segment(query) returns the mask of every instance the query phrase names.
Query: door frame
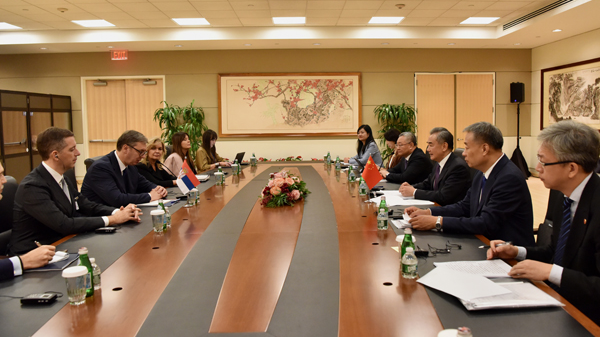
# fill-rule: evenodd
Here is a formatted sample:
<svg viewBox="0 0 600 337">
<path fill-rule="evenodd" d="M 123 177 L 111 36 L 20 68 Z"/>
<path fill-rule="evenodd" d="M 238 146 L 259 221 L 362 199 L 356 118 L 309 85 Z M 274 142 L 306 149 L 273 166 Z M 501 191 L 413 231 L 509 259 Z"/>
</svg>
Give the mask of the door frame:
<svg viewBox="0 0 600 337">
<path fill-rule="evenodd" d="M 151 78 L 162 79 L 163 88 L 163 101 L 166 101 L 166 82 L 165 75 L 137 75 L 135 76 L 89 76 L 81 77 L 80 80 L 82 100 L 82 115 L 83 137 L 83 145 L 81 151 L 82 156 L 84 156 L 84 160 L 88 158 L 89 148 L 89 142 L 87 116 L 87 100 L 86 81 L 93 80 L 116 80 L 139 79 L 146 79 Z"/>
</svg>

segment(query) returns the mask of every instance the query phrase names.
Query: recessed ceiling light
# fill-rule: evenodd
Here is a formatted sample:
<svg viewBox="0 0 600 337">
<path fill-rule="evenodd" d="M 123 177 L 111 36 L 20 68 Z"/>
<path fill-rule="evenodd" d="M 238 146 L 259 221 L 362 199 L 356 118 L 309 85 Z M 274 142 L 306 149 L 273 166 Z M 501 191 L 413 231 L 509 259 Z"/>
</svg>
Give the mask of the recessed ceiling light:
<svg viewBox="0 0 600 337">
<path fill-rule="evenodd" d="M 551 32 L 560 32 L 563 30 L 559 29 L 555 29 Z"/>
<path fill-rule="evenodd" d="M 448 43 L 448 45 L 452 46 L 456 44 L 457 43 Z"/>
<path fill-rule="evenodd" d="M 389 43 L 385 42 L 383 43 L 380 44 L 382 45 L 389 45 Z"/>
<path fill-rule="evenodd" d="M 84 27 L 92 28 L 101 27 L 114 27 L 115 25 L 105 20 L 72 20 L 72 22 Z"/>
<path fill-rule="evenodd" d="M 183 47 L 183 45 L 177 44 L 179 45 L 174 45 L 174 47 L 179 48 Z"/>
<path fill-rule="evenodd" d="M 369 24 L 397 24 L 401 22 L 404 18 L 405 17 L 372 17 L 369 22 Z"/>
<path fill-rule="evenodd" d="M 111 49 L 115 47 L 112 46 L 108 46 L 107 48 Z"/>
<path fill-rule="evenodd" d="M 22 29 L 22 27 L 20 27 L 4 22 L 0 22 L 0 29 Z"/>
<path fill-rule="evenodd" d="M 41 50 L 46 50 L 49 48 L 45 47 L 40 47 Z"/>
<path fill-rule="evenodd" d="M 469 18 L 461 22 L 460 24 L 488 24 L 500 18 L 498 17 L 469 17 Z"/>
<path fill-rule="evenodd" d="M 313 43 L 313 45 L 318 46 L 322 44 L 319 43 Z"/>
<path fill-rule="evenodd" d="M 518 46 L 522 44 L 520 43 L 515 43 L 514 45 Z"/>
<path fill-rule="evenodd" d="M 304 17 L 273 17 L 273 23 L 276 24 L 305 24 L 306 18 Z"/>
<path fill-rule="evenodd" d="M 183 26 L 188 25 L 210 25 L 210 23 L 204 18 L 173 18 L 172 20 L 178 24 Z"/>
<path fill-rule="evenodd" d="M 245 44 L 243 45 L 245 46 L 250 46 L 253 44 L 247 43 Z"/>
</svg>

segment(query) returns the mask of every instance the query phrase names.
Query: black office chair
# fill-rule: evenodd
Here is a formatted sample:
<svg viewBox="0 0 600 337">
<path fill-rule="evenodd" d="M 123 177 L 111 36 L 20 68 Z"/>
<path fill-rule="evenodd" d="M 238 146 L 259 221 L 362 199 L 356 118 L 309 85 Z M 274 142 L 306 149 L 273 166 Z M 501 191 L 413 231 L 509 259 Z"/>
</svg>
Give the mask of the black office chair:
<svg viewBox="0 0 600 337">
<path fill-rule="evenodd" d="M 7 248 L 12 230 L 13 216 L 13 210 L 14 200 L 18 185 L 16 179 L 11 176 L 6 176 L 7 183 L 4 186 L 2 193 L 2 198 L 0 201 L 0 254 L 3 256 L 7 254 Z"/>
<path fill-rule="evenodd" d="M 171 154 L 173 153 L 173 149 L 172 145 L 166 145 L 165 143 L 165 154 L 164 158 L 168 158 L 170 155 Z"/>
<path fill-rule="evenodd" d="M 454 150 L 454 154 L 458 157 L 464 161 L 463 152 L 464 152 L 464 148 L 457 148 Z M 470 177 L 471 175 L 471 180 L 473 179 L 476 174 L 477 174 L 478 170 L 473 168 L 469 167 Z"/>
<path fill-rule="evenodd" d="M 89 170 L 89 169 L 93 163 L 97 160 L 98 160 L 104 156 L 97 156 L 95 157 L 85 159 L 84 163 L 86 167 L 86 171 Z"/>
</svg>

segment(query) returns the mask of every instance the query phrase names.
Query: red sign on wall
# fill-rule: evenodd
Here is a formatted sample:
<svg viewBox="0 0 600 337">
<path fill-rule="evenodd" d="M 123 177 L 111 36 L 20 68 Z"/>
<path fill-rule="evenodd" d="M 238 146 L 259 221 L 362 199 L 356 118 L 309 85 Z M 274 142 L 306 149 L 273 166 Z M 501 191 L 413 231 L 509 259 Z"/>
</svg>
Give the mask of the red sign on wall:
<svg viewBox="0 0 600 337">
<path fill-rule="evenodd" d="M 128 50 L 111 50 L 111 60 L 127 60 L 128 58 Z"/>
</svg>

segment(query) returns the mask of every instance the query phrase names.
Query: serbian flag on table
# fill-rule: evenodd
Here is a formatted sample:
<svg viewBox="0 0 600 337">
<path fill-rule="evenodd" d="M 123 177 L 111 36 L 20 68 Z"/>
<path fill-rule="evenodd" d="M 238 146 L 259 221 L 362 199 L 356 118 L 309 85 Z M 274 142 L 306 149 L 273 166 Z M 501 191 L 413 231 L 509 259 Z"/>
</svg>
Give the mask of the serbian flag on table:
<svg viewBox="0 0 600 337">
<path fill-rule="evenodd" d="M 199 180 L 196 177 L 186 161 L 184 161 L 183 165 L 178 178 L 176 182 L 178 187 L 179 187 L 183 194 L 187 194 L 190 190 L 194 188 L 200 184 Z"/>
<path fill-rule="evenodd" d="M 362 177 L 365 181 L 369 189 L 372 189 L 376 184 L 380 182 L 382 178 L 377 166 L 374 162 L 371 156 L 370 156 L 367 163 L 364 168 L 364 169 L 362 173 Z"/>
</svg>

